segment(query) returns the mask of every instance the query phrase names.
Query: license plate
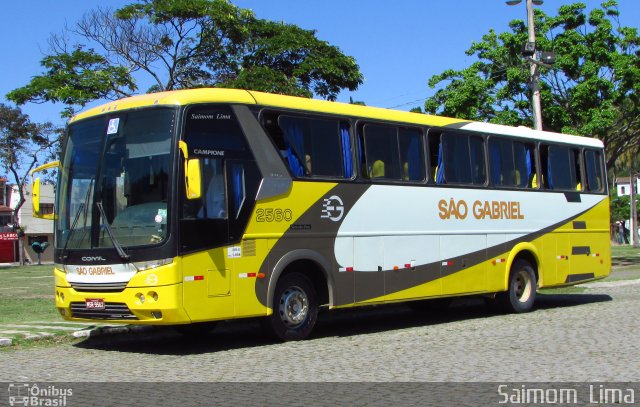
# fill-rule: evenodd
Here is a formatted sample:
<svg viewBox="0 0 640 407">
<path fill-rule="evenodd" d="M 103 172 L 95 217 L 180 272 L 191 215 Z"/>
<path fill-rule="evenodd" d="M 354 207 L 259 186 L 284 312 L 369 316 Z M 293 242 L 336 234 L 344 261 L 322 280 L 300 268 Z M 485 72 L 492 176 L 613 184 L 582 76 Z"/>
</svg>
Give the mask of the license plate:
<svg viewBox="0 0 640 407">
<path fill-rule="evenodd" d="M 85 299 L 86 305 L 86 309 L 99 310 L 104 310 L 105 306 L 104 299 Z"/>
</svg>

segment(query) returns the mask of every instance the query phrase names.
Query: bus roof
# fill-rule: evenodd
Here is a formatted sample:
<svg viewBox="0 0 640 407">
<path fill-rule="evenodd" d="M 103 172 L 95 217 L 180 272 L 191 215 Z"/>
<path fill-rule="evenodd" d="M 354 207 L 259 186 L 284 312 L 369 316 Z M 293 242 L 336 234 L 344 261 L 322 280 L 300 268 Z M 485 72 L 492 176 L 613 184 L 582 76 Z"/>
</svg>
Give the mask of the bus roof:
<svg viewBox="0 0 640 407">
<path fill-rule="evenodd" d="M 128 109 L 152 106 L 177 106 L 201 103 L 222 103 L 256 105 L 320 113 L 341 115 L 428 126 L 460 128 L 466 130 L 560 143 L 576 144 L 599 148 L 603 148 L 603 142 L 594 138 L 569 135 L 559 133 L 534 130 L 523 126 L 516 127 L 438 116 L 373 107 L 297 97 L 234 89 L 212 88 L 197 88 L 199 89 L 180 90 L 139 95 L 130 97 L 107 103 L 80 113 L 71 119 L 70 123 L 79 120 L 103 114 L 110 114 L 117 111 Z"/>
</svg>

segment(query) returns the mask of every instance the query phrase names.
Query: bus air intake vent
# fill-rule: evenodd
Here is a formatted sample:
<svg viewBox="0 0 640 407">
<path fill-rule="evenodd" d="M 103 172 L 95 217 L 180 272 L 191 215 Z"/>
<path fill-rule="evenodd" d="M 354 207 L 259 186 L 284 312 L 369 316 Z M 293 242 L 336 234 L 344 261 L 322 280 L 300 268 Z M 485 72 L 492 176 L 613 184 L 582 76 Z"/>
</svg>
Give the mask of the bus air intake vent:
<svg viewBox="0 0 640 407">
<path fill-rule="evenodd" d="M 72 317 L 80 318 L 93 319 L 129 320 L 136 320 L 138 319 L 129 309 L 125 303 L 105 303 L 105 309 L 87 309 L 85 302 L 71 302 L 71 309 Z"/>
<path fill-rule="evenodd" d="M 118 283 L 71 283 L 71 285 L 76 291 L 81 292 L 120 292 L 124 290 L 128 282 L 120 282 Z"/>
</svg>

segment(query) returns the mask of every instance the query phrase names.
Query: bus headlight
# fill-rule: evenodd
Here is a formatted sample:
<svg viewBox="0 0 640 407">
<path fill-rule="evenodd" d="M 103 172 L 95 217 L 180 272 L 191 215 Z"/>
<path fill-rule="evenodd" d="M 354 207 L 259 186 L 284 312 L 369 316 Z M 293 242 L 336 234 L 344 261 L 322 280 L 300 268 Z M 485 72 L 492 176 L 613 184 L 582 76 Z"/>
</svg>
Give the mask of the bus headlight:
<svg viewBox="0 0 640 407">
<path fill-rule="evenodd" d="M 173 258 L 169 258 L 165 259 L 158 259 L 149 261 L 137 262 L 132 263 L 138 272 L 155 268 L 169 264 L 173 263 Z"/>
</svg>

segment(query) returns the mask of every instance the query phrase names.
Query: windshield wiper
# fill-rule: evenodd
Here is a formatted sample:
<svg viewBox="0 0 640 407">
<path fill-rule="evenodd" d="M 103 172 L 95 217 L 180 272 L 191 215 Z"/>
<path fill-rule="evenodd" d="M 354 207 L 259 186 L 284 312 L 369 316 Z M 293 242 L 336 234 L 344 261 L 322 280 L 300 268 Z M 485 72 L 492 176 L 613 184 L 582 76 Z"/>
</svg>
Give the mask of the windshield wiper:
<svg viewBox="0 0 640 407">
<path fill-rule="evenodd" d="M 116 239 L 110 226 L 105 212 L 103 207 L 102 202 L 96 202 L 96 206 L 97 206 L 101 215 L 105 221 L 104 225 L 113 245 L 121 259 L 127 260 L 131 257 L 126 253 L 124 252 L 123 248 Z"/>
<path fill-rule="evenodd" d="M 76 231 L 76 227 L 80 216 L 80 214 L 84 212 L 84 228 L 85 234 L 81 237 L 84 238 L 86 231 L 86 226 L 87 216 L 86 209 L 89 205 L 88 204 L 94 178 L 91 178 L 89 182 L 89 187 L 87 188 L 87 192 L 85 196 L 84 202 L 81 202 L 79 206 L 71 226 L 71 228 L 68 233 L 67 238 L 64 245 L 62 249 L 62 258 L 67 260 L 68 256 L 67 249 L 69 243 L 71 239 L 72 234 Z M 82 239 L 79 240 L 82 241 Z"/>
<path fill-rule="evenodd" d="M 62 258 L 64 259 L 68 258 L 67 249 L 69 242 L 74 231 L 85 204 L 82 201 L 79 206 L 76 214 L 72 223 L 71 228 L 68 233 L 67 238 L 62 249 Z"/>
</svg>

